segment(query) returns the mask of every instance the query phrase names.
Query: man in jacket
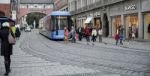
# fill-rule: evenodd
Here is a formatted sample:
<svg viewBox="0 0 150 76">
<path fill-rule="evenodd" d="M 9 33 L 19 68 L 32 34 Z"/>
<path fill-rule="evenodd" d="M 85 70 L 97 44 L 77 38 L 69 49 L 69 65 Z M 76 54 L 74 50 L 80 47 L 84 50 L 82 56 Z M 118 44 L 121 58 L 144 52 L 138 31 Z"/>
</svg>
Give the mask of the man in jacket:
<svg viewBox="0 0 150 76">
<path fill-rule="evenodd" d="M 9 23 L 8 22 L 4 22 L 2 25 L 0 32 L 1 44 L 1 56 L 4 56 L 4 61 L 6 73 L 3 75 L 7 76 L 9 74 L 10 70 L 11 58 L 10 57 L 12 54 L 12 50 L 13 48 L 11 44 L 9 44 L 8 37 L 9 33 L 13 34 L 12 33 L 11 31 L 10 33 Z M 15 37 L 14 34 L 13 37 Z"/>
</svg>

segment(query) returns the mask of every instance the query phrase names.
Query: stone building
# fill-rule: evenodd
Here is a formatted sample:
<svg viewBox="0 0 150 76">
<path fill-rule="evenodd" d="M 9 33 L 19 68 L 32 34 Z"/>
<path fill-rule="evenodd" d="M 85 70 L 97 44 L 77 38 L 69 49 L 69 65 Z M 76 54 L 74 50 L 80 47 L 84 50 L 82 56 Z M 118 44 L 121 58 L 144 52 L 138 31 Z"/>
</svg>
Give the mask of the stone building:
<svg viewBox="0 0 150 76">
<path fill-rule="evenodd" d="M 54 0 L 55 10 L 64 11 L 68 11 L 68 1 L 70 0 Z"/>
<path fill-rule="evenodd" d="M 103 28 L 104 36 L 114 37 L 114 36 L 117 32 L 118 31 L 120 26 L 122 26 L 124 29 L 124 33 L 123 33 L 125 38 L 129 38 L 129 33 L 130 29 L 128 28 L 133 27 L 134 27 L 134 31 L 136 36 L 136 39 L 141 39 L 150 40 L 150 4 L 150 0 L 69 0 L 68 3 L 69 9 L 72 14 L 72 15 L 74 19 L 75 24 L 76 22 L 76 26 L 80 26 L 84 27 L 86 26 L 85 23 L 86 22 L 90 23 L 91 25 L 96 27 L 97 28 L 101 27 Z M 91 20 L 87 20 L 90 19 L 91 17 Z"/>
<path fill-rule="evenodd" d="M 12 14 L 12 7 L 13 5 L 12 4 L 13 0 L 0 0 L 0 16 L 12 17 L 10 16 L 12 16 L 11 12 Z"/>
</svg>

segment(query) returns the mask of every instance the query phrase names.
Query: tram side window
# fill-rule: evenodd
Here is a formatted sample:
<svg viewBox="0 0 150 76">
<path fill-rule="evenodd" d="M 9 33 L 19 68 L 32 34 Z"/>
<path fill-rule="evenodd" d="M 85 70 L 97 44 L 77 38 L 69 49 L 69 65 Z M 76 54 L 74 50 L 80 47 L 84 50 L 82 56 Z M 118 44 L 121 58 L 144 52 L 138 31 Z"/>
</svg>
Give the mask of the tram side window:
<svg viewBox="0 0 150 76">
<path fill-rule="evenodd" d="M 51 23 L 51 30 L 54 31 L 56 30 L 56 18 L 52 16 Z"/>
</svg>

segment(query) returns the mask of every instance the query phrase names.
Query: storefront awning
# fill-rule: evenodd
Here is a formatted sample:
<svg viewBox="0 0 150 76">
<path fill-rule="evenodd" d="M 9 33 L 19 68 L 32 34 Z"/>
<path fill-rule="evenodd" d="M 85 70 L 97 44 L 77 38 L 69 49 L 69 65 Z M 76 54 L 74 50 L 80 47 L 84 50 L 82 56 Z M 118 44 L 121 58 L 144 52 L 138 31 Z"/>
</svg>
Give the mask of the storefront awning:
<svg viewBox="0 0 150 76">
<path fill-rule="evenodd" d="M 88 17 L 84 23 L 87 24 L 85 23 L 90 23 L 90 22 L 92 19 L 92 17 Z"/>
</svg>

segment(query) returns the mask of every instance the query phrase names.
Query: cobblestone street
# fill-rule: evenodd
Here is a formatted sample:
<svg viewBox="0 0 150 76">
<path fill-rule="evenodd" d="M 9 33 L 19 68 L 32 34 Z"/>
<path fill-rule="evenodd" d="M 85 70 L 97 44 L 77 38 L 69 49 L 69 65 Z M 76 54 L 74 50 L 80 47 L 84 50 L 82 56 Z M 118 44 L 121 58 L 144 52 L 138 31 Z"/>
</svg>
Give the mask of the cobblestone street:
<svg viewBox="0 0 150 76">
<path fill-rule="evenodd" d="M 22 32 L 22 37 L 18 40 L 16 45 L 14 47 L 14 52 L 12 56 L 12 66 L 11 64 L 12 71 L 9 76 L 150 76 L 149 72 L 150 62 L 149 63 L 150 56 L 149 45 L 144 43 L 145 42 L 135 42 L 137 41 L 124 42 L 124 45 L 120 45 L 116 46 L 114 40 L 110 38 L 105 38 L 103 39 L 104 43 L 100 43 L 96 42 L 94 46 L 92 45 L 92 41 L 90 45 L 86 45 L 85 39 L 81 42 L 74 43 L 68 42 L 70 43 L 66 44 L 65 45 L 63 41 L 53 41 L 46 38 L 39 34 L 37 30 L 32 30 L 34 31 L 28 33 Z M 4 71 L 3 57 L 0 57 L 1 60 L 0 65 L 0 76 L 3 76 Z"/>
</svg>

